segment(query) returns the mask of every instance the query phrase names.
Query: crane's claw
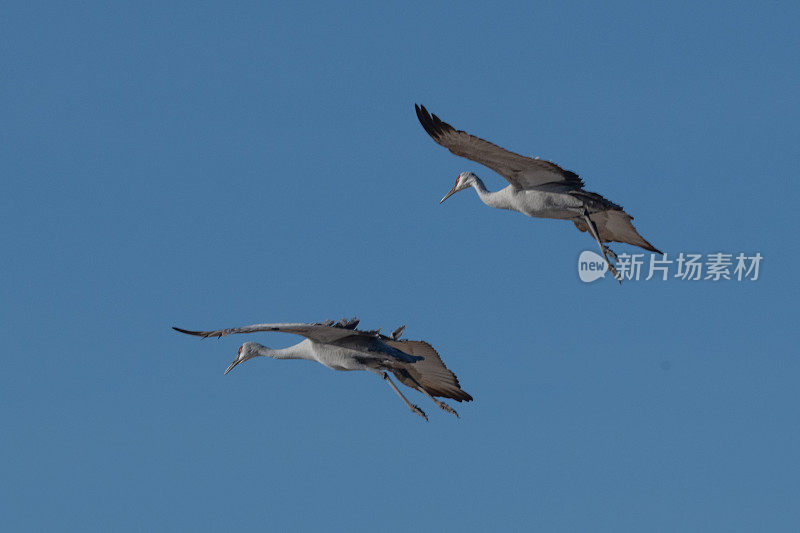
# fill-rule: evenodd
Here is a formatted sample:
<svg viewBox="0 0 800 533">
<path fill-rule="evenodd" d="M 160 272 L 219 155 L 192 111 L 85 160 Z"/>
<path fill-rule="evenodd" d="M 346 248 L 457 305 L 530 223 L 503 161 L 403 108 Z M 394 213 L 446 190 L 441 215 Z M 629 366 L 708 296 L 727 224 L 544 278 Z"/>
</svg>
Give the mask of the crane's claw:
<svg viewBox="0 0 800 533">
<path fill-rule="evenodd" d="M 609 261 L 609 269 L 612 274 L 614 278 L 618 283 L 622 284 L 622 277 L 611 263 Z"/>
<path fill-rule="evenodd" d="M 412 412 L 413 412 L 424 418 L 427 423 L 428 419 L 428 418 L 426 414 L 417 406 L 412 404 L 411 407 Z"/>
<path fill-rule="evenodd" d="M 447 404 L 443 402 L 434 400 L 437 406 L 438 406 L 445 411 L 456 416 L 458 418 L 460 418 L 457 412 L 451 407 Z"/>
</svg>

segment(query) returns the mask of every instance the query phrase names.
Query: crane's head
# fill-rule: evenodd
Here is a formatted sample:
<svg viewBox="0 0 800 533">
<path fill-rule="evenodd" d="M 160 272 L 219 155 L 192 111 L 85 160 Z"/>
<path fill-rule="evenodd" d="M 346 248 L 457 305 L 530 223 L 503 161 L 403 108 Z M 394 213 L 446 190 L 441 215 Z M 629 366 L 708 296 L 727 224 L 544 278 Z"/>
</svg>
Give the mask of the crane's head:
<svg viewBox="0 0 800 533">
<path fill-rule="evenodd" d="M 259 344 L 254 342 L 246 342 L 239 347 L 238 353 L 236 358 L 228 367 L 225 372 L 225 375 L 232 370 L 235 366 L 256 356 L 259 355 L 258 350 L 263 347 Z"/>
<path fill-rule="evenodd" d="M 442 199 L 439 203 L 442 203 L 449 197 L 455 193 L 470 187 L 476 182 L 477 176 L 471 172 L 461 172 L 458 176 L 453 187 Z"/>
</svg>

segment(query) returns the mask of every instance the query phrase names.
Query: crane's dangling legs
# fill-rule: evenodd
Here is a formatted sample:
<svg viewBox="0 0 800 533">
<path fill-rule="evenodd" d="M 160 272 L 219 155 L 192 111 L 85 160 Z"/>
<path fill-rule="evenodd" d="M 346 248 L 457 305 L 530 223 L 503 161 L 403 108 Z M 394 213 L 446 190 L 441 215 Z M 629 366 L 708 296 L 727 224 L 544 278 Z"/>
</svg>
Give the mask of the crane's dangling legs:
<svg viewBox="0 0 800 533">
<path fill-rule="evenodd" d="M 445 403 L 436 399 L 425 390 L 421 387 L 417 390 L 419 390 L 424 394 L 430 398 L 436 405 L 447 412 L 452 414 L 459 418 L 460 418 L 457 412 L 451 407 Z"/>
<path fill-rule="evenodd" d="M 621 284 L 622 280 L 616 269 L 608 257 L 609 253 L 616 261 L 617 257 L 616 254 L 603 244 L 599 237 L 599 232 L 595 224 L 590 217 L 587 208 L 584 206 L 582 215 L 588 227 L 591 234 L 597 242 L 601 250 L 601 252 L 608 266 L 610 271 L 616 280 Z"/>
<path fill-rule="evenodd" d="M 404 376 L 408 379 L 414 384 L 414 388 L 427 396 L 439 407 L 443 410 L 454 415 L 458 418 L 460 418 L 457 412 L 451 407 L 445 403 L 434 398 L 428 391 L 424 389 L 420 383 L 416 380 L 407 372 L 403 371 L 404 372 Z"/>
<path fill-rule="evenodd" d="M 413 412 L 419 415 L 428 421 L 428 417 L 417 405 L 411 404 L 396 386 L 392 381 L 387 373 L 385 372 L 376 371 L 392 388 L 400 397 L 409 408 Z"/>
</svg>

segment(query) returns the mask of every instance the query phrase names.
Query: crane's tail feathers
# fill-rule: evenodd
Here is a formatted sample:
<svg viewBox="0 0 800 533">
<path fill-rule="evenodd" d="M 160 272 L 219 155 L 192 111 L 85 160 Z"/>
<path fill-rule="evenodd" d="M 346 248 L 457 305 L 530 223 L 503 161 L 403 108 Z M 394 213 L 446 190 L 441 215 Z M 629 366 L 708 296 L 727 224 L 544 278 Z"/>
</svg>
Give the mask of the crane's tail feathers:
<svg viewBox="0 0 800 533">
<path fill-rule="evenodd" d="M 656 248 L 641 236 L 634 227 L 632 223 L 632 217 L 620 209 L 611 209 L 594 213 L 589 215 L 591 219 L 596 225 L 602 242 L 620 242 L 630 244 L 652 252 L 662 254 L 662 252 Z M 584 221 L 577 219 L 572 220 L 579 231 L 585 232 L 589 229 Z"/>
<path fill-rule="evenodd" d="M 438 391 L 432 395 L 451 399 L 461 402 L 464 401 L 466 402 L 473 401 L 473 397 L 465 391 L 458 389 L 460 390 Z"/>
</svg>

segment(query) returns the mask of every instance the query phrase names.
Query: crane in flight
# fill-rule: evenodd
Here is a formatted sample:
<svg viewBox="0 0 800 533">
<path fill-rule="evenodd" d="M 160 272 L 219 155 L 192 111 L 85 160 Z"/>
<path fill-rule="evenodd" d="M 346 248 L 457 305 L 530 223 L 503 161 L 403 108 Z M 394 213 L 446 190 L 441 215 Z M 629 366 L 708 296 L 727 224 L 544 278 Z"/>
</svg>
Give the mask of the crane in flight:
<svg viewBox="0 0 800 533">
<path fill-rule="evenodd" d="M 622 207 L 595 193 L 584 191 L 584 181 L 575 173 L 564 169 L 553 163 L 536 158 L 526 157 L 504 149 L 492 143 L 455 128 L 429 113 L 425 107 L 415 104 L 416 114 L 422 126 L 434 141 L 454 154 L 471 160 L 492 169 L 508 181 L 510 185 L 501 190 L 492 192 L 487 190 L 480 178 L 471 172 L 463 172 L 459 174 L 452 189 L 442 198 L 441 203 L 457 192 L 471 187 L 475 189 L 482 202 L 491 207 L 517 211 L 532 217 L 571 220 L 582 233 L 588 231 L 598 244 L 609 269 L 617 280 L 622 281 L 610 257 L 616 262 L 617 255 L 604 244 L 613 241 L 631 244 L 652 252 L 661 253 L 638 233 L 631 222 L 633 218 L 624 211 Z"/>
<path fill-rule="evenodd" d="M 355 317 L 351 319 L 343 319 L 336 323 L 330 320 L 320 323 L 269 323 L 209 331 L 192 331 L 174 327 L 176 331 L 205 338 L 226 336 L 230 334 L 264 332 L 284 332 L 306 337 L 300 343 L 281 349 L 271 349 L 255 342 L 245 342 L 239 349 L 236 357 L 226 370 L 225 375 L 236 366 L 254 357 L 263 356 L 279 359 L 303 359 L 318 362 L 334 370 L 345 371 L 362 370 L 372 372 L 386 381 L 412 411 L 427 420 L 427 415 L 417 406 L 409 402 L 389 377 L 388 372 L 392 373 L 401 383 L 426 395 L 440 408 L 458 417 L 457 413 L 452 407 L 434 397 L 449 398 L 458 401 L 473 401 L 472 397 L 461 389 L 457 376 L 446 367 L 433 347 L 425 341 L 399 340 L 405 326 L 398 327 L 390 336 L 381 335 L 379 330 L 366 331 L 355 329 L 359 322 Z"/>
</svg>

